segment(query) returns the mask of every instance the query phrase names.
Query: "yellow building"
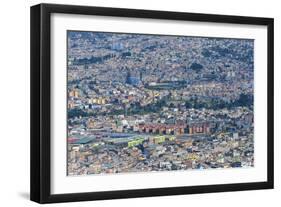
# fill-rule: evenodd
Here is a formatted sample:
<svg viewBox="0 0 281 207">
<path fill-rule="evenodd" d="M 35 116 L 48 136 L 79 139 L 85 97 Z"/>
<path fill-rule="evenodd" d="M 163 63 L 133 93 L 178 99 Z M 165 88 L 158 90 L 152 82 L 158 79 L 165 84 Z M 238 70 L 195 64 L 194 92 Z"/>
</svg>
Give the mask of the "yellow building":
<svg viewBox="0 0 281 207">
<path fill-rule="evenodd" d="M 91 99 L 91 102 L 95 104 L 102 105 L 106 104 L 106 99 L 101 97 L 99 98 L 95 98 Z"/>
<path fill-rule="evenodd" d="M 154 138 L 154 142 L 155 144 L 159 144 L 165 142 L 165 136 L 157 136 L 155 137 Z"/>
<path fill-rule="evenodd" d="M 168 138 L 169 141 L 174 141 L 175 140 L 175 136 L 171 136 L 169 137 Z"/>
<path fill-rule="evenodd" d="M 69 104 L 68 102 L 68 108 L 70 109 L 74 108 L 74 103 L 70 102 Z"/>
<path fill-rule="evenodd" d="M 133 147 L 137 145 L 142 144 L 144 140 L 143 138 L 138 138 L 134 140 L 128 142 L 128 147 Z"/>
<path fill-rule="evenodd" d="M 69 92 L 69 97 L 73 97 L 78 98 L 79 96 L 79 91 L 76 89 L 72 90 Z"/>
</svg>

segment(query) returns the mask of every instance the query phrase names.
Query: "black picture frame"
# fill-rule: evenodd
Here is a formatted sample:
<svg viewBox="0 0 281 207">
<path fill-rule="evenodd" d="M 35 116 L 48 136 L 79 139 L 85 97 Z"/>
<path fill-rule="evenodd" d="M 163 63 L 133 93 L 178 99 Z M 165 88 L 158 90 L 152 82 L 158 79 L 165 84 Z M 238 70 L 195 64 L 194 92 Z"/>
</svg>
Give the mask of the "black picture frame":
<svg viewBox="0 0 281 207">
<path fill-rule="evenodd" d="M 161 11 L 110 8 L 66 5 L 46 4 L 40 4 L 31 7 L 31 35 L 30 39 L 31 45 L 31 55 L 30 59 L 31 65 L 31 145 L 30 159 L 31 161 L 30 188 L 30 199 L 35 202 L 42 203 L 81 201 L 111 199 L 157 196 L 203 193 L 263 189 L 272 189 L 274 186 L 274 149 L 273 145 L 274 125 L 274 74 L 273 70 L 274 34 L 274 20 L 270 18 L 203 14 Z M 51 179 L 50 175 L 51 165 L 50 155 L 51 145 L 50 135 L 51 127 L 51 78 L 50 61 L 51 55 L 50 36 L 51 28 L 50 15 L 53 13 L 59 13 L 123 17 L 146 18 L 156 19 L 175 20 L 214 23 L 214 22 L 223 23 L 243 24 L 254 25 L 262 25 L 267 26 L 267 73 L 268 77 L 267 84 L 267 114 L 268 114 L 267 121 L 267 182 L 255 182 L 232 184 L 227 184 L 196 186 L 144 189 L 113 191 L 76 193 L 70 194 L 51 194 Z"/>
</svg>

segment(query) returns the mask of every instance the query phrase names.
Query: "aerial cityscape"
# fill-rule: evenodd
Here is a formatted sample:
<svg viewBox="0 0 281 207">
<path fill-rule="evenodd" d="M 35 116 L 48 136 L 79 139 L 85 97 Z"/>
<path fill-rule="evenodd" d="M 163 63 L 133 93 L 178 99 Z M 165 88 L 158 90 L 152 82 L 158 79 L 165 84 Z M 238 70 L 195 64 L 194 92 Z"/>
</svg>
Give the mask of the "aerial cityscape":
<svg viewBox="0 0 281 207">
<path fill-rule="evenodd" d="M 101 32 L 67 31 L 67 175 L 71 176 L 82 175 L 185 170 L 197 170 L 231 168 L 245 168 L 254 167 L 254 39 L 244 39 L 201 37 Z"/>
</svg>

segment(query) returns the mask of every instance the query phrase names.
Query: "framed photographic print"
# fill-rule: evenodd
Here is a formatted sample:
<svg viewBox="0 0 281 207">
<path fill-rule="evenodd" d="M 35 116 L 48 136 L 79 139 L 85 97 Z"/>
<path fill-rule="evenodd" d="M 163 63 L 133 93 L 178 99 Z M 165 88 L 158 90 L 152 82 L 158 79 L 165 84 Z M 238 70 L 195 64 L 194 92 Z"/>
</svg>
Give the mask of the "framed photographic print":
<svg viewBox="0 0 281 207">
<path fill-rule="evenodd" d="M 269 18 L 234 16 L 111 8 L 45 4 L 31 6 L 31 200 L 42 203 L 94 200 L 217 192 L 273 188 L 273 19 Z"/>
</svg>

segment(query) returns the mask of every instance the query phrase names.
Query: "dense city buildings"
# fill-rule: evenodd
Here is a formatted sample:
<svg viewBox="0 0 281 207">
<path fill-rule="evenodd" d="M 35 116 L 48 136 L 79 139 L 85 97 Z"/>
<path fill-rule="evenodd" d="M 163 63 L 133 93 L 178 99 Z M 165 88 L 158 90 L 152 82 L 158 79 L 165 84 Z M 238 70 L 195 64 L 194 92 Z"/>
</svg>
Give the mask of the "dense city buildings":
<svg viewBox="0 0 281 207">
<path fill-rule="evenodd" d="M 68 153 L 67 157 L 68 175 L 78 175 L 135 172 L 204 169 L 221 168 L 254 167 L 254 116 L 253 112 L 254 74 L 254 40 L 248 39 L 215 38 L 135 34 L 96 32 L 68 31 L 67 77 L 68 143 Z"/>
</svg>

